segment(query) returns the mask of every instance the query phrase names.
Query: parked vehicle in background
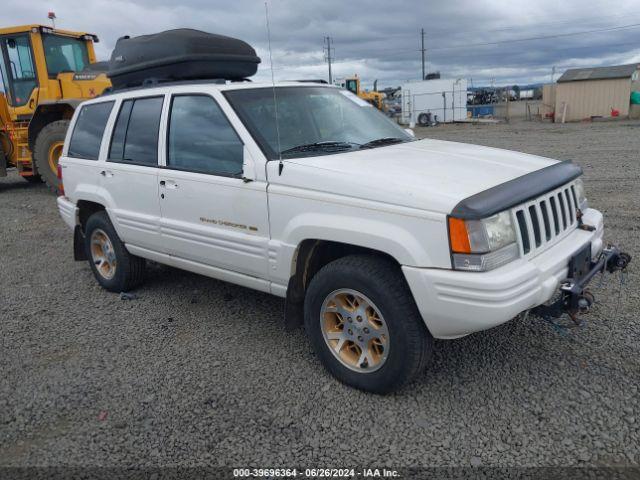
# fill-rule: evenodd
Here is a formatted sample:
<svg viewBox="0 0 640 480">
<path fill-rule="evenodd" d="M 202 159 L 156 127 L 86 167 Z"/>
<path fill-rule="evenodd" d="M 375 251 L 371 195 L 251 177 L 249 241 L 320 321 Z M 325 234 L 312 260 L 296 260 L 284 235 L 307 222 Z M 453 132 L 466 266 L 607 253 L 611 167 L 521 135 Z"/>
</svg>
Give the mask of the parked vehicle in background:
<svg viewBox="0 0 640 480">
<path fill-rule="evenodd" d="M 96 62 L 93 44 L 99 40 L 95 35 L 56 29 L 40 25 L 0 28 L 0 73 L 5 93 L 0 92 L 0 176 L 6 176 L 6 167 L 16 167 L 20 176 L 31 182 L 45 181 L 54 192 L 57 188 L 57 165 L 68 126 L 75 109 L 82 100 L 95 97 L 111 85 L 104 72 L 106 66 Z"/>
</svg>

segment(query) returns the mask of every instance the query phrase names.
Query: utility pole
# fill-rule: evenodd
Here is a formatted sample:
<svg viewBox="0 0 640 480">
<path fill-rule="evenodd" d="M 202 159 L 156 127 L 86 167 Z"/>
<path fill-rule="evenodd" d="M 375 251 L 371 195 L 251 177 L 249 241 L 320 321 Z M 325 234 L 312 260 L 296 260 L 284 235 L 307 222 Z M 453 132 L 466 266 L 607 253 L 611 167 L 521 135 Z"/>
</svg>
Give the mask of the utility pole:
<svg viewBox="0 0 640 480">
<path fill-rule="evenodd" d="M 555 66 L 552 67 L 551 78 L 551 83 L 555 82 L 554 81 L 554 79 L 556 68 Z"/>
<path fill-rule="evenodd" d="M 333 51 L 332 43 L 332 39 L 329 35 L 324 38 L 324 45 L 323 49 L 325 52 L 325 58 L 328 64 L 329 84 L 333 84 L 332 73 L 332 49 Z"/>
<path fill-rule="evenodd" d="M 421 28 L 421 50 L 422 70 L 422 80 L 425 80 L 426 73 L 425 70 L 425 35 L 424 28 Z"/>
</svg>

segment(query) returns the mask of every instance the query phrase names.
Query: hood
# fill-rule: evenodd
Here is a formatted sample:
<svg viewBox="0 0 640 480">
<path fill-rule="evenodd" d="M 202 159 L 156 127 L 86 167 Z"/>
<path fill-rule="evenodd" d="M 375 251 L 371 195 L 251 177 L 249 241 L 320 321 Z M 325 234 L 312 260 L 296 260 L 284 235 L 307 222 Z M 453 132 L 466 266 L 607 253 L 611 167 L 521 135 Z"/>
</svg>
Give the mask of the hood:
<svg viewBox="0 0 640 480">
<path fill-rule="evenodd" d="M 461 200 L 513 179 L 554 164 L 556 160 L 512 151 L 461 143 L 425 139 L 412 142 L 365 150 L 328 155 L 285 160 L 283 174 L 270 176 L 270 183 L 324 192 L 448 214 Z"/>
</svg>

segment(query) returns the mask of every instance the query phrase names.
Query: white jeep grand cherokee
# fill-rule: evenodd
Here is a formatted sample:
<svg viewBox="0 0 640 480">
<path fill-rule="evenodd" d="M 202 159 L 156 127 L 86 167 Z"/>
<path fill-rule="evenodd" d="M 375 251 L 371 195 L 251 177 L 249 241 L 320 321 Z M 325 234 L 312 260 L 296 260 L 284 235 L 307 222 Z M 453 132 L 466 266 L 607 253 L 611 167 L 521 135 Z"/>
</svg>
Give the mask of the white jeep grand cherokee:
<svg viewBox="0 0 640 480">
<path fill-rule="evenodd" d="M 550 300 L 562 286 L 565 309 L 576 309 L 585 282 L 620 256 L 603 247 L 603 220 L 600 211 L 588 208 L 580 178 L 581 169 L 575 165 L 521 153 L 443 141 L 418 140 L 351 93 L 328 85 L 291 82 L 276 85 L 201 82 L 163 85 L 111 93 L 84 103 L 76 112 L 68 133 L 58 172 L 65 185 L 57 204 L 64 220 L 74 231 L 74 258 L 87 259 L 100 285 L 113 292 L 127 291 L 141 283 L 146 259 L 285 297 L 285 322 L 289 328 L 303 322 L 317 355 L 329 371 L 344 383 L 369 391 L 386 392 L 399 387 L 420 372 L 432 354 L 433 338 L 451 339 L 495 326 Z"/>
</svg>

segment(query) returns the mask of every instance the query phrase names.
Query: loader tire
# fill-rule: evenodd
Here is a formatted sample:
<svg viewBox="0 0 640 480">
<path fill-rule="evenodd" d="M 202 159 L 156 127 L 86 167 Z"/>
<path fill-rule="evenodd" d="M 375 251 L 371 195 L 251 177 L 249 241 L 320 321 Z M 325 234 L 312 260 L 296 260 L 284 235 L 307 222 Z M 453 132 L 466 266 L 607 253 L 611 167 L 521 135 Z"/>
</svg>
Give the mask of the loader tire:
<svg viewBox="0 0 640 480">
<path fill-rule="evenodd" d="M 36 172 L 54 193 L 58 192 L 59 184 L 57 176 L 57 167 L 58 161 L 61 155 L 66 133 L 70 122 L 67 120 L 60 120 L 51 123 L 44 127 L 37 136 L 34 147 L 33 156 Z"/>
<path fill-rule="evenodd" d="M 0 177 L 5 177 L 7 176 L 7 172 L 8 160 L 4 152 L 4 150 L 1 140 L 0 143 Z"/>
<path fill-rule="evenodd" d="M 30 183 L 37 184 L 42 183 L 42 179 L 40 175 L 32 175 L 30 176 L 26 176 L 22 177 L 24 180 Z"/>
</svg>

